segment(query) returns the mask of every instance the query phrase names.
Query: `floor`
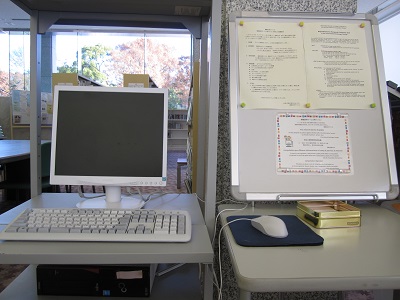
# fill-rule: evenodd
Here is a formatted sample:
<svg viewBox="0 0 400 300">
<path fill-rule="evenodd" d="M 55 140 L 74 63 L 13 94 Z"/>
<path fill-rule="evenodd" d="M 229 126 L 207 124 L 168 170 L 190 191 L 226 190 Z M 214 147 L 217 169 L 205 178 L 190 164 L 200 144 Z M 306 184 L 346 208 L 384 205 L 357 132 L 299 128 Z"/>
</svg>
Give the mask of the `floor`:
<svg viewBox="0 0 400 300">
<path fill-rule="evenodd" d="M 184 182 L 186 175 L 186 167 L 182 167 L 181 184 L 181 188 L 177 190 L 177 167 L 177 158 L 186 158 L 186 151 L 168 151 L 168 163 L 167 182 L 167 186 L 161 189 L 164 193 L 187 193 L 186 186 Z M 0 292 L 10 284 L 13 280 L 16 277 L 28 266 L 26 265 L 0 265 Z M 0 189 L 0 214 L 18 205 L 26 200 L 17 201 L 14 199 L 4 199 L 2 191 Z M 144 189 L 140 189 L 142 193 L 147 193 L 158 192 L 159 188 L 148 188 Z M 84 192 L 92 192 L 92 186 L 84 186 Z M 96 192 L 101 192 L 102 188 L 100 187 L 96 187 Z M 72 189 L 72 192 L 76 191 L 78 187 L 74 186 Z M 62 192 L 65 192 L 65 187 L 60 187 Z"/>
</svg>

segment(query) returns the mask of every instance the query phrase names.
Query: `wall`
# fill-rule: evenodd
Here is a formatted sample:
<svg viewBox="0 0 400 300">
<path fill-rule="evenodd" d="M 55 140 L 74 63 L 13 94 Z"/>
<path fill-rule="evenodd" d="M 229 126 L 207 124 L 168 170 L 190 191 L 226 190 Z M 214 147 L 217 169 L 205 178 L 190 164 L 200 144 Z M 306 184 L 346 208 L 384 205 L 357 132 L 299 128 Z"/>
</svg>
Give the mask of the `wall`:
<svg viewBox="0 0 400 300">
<path fill-rule="evenodd" d="M 218 145 L 217 186 L 217 201 L 224 199 L 232 199 L 230 191 L 230 157 L 229 124 L 228 61 L 228 18 L 230 13 L 237 11 L 289 11 L 294 12 L 355 13 L 357 8 L 357 0 L 351 0 L 288 0 L 284 1 L 276 0 L 223 0 L 222 6 L 221 53 L 220 86 L 219 114 Z M 228 253 L 228 251 L 223 244 L 222 256 L 223 290 L 223 299 L 238 299 L 238 291 Z M 338 299 L 338 292 L 316 292 L 312 293 L 266 293 L 262 294 L 252 293 L 252 299 L 316 299 L 320 300 L 327 299 Z M 216 261 L 214 266 L 218 267 L 218 262 Z M 218 249 L 215 249 L 215 253 L 218 253 Z M 265 259 L 268 259 L 267 251 Z"/>
</svg>

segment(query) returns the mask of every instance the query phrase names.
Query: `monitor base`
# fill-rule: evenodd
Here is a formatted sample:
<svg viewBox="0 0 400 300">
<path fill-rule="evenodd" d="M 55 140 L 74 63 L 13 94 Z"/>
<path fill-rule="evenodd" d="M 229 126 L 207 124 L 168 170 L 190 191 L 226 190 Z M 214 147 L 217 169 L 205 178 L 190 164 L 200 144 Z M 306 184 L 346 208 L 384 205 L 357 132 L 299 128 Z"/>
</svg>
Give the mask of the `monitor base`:
<svg viewBox="0 0 400 300">
<path fill-rule="evenodd" d="M 78 202 L 76 206 L 79 208 L 99 208 L 122 209 L 139 209 L 143 207 L 145 203 L 143 200 L 134 198 L 130 196 L 121 196 L 121 201 L 117 202 L 106 202 L 105 200 L 105 196 L 102 197 L 90 199 L 86 199 L 80 202 Z"/>
</svg>

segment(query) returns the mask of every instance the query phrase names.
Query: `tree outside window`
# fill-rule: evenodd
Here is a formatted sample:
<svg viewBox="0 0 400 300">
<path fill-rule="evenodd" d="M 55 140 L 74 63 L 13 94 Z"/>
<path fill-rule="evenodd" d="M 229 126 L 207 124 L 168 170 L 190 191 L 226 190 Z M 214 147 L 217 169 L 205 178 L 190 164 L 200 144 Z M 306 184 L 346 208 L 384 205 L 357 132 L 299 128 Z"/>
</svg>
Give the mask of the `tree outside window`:
<svg viewBox="0 0 400 300">
<path fill-rule="evenodd" d="M 69 64 L 65 63 L 56 70 L 61 73 L 78 73 L 98 83 L 108 86 L 123 86 L 123 74 L 148 74 L 159 88 L 165 88 L 169 89 L 169 109 L 187 108 L 191 78 L 191 57 L 183 55 L 177 56 L 174 48 L 170 46 L 160 42 L 155 38 L 137 37 L 139 38 L 130 38 L 128 41 L 120 43 L 113 47 L 106 46 L 100 43 L 90 46 L 84 46 L 76 53 L 81 53 L 81 57 Z M 82 61 L 80 67 L 78 61 Z"/>
</svg>

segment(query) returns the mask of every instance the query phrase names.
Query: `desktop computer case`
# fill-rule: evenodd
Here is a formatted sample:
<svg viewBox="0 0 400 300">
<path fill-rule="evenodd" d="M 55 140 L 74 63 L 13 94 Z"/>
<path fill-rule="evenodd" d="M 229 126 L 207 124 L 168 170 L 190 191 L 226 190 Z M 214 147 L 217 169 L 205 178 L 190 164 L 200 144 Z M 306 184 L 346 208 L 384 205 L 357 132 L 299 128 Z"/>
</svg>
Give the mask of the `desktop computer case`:
<svg viewBox="0 0 400 300">
<path fill-rule="evenodd" d="M 341 201 L 299 201 L 297 204 L 297 216 L 308 224 L 316 228 L 326 228 L 349 227 L 357 227 L 361 225 L 361 211 L 357 208 Z"/>
<path fill-rule="evenodd" d="M 155 264 L 145 265 L 106 265 L 102 266 L 80 265 L 38 265 L 36 270 L 37 276 L 37 295 L 84 296 L 111 297 L 148 297 L 150 296 L 157 265 Z"/>
</svg>

